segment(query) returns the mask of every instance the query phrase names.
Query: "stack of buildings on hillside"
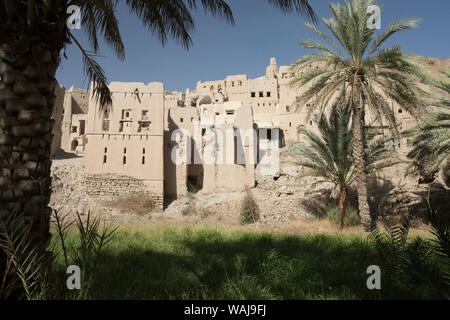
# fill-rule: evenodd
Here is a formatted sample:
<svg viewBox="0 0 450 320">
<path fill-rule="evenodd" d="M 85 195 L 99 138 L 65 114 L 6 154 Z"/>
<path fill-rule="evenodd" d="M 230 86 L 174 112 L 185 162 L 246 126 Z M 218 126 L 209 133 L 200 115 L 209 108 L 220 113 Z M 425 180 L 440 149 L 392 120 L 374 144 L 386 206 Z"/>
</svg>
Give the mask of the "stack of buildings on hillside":
<svg viewBox="0 0 450 320">
<path fill-rule="evenodd" d="M 298 97 L 307 89 L 291 87 L 290 82 L 296 75 L 291 73 L 288 66 L 278 66 L 275 58 L 271 58 L 264 77 L 250 79 L 245 75 L 236 75 L 217 81 L 198 82 L 195 90 L 183 92 L 167 92 L 162 83 L 134 83 L 112 82 L 109 87 L 112 93 L 113 106 L 107 110 L 102 110 L 89 91 L 71 88 L 64 94 L 62 118 L 55 119 L 56 129 L 60 120 L 61 149 L 66 152 L 84 153 L 85 174 L 98 176 L 105 175 L 127 176 L 142 181 L 144 191 L 162 203 L 161 199 L 176 198 L 186 195 L 188 191 L 219 192 L 240 191 L 254 186 L 257 171 L 267 174 L 277 174 L 278 149 L 285 146 L 290 142 L 299 142 L 298 126 L 304 126 L 315 131 L 315 124 L 308 115 L 307 105 L 297 108 Z M 415 124 L 414 118 L 393 103 L 392 107 L 402 131 Z M 403 153 L 407 152 L 407 141 L 395 141 L 395 146 Z M 376 123 L 376 117 L 369 114 L 365 118 L 368 125 Z M 319 68 L 317 64 L 308 68 Z"/>
</svg>

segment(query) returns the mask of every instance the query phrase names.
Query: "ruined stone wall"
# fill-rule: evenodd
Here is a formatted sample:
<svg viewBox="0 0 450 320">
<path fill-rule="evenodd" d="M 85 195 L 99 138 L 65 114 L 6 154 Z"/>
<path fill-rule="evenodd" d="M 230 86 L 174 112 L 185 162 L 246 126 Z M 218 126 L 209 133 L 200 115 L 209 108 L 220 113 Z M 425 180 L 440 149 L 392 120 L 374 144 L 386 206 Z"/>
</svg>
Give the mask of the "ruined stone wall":
<svg viewBox="0 0 450 320">
<path fill-rule="evenodd" d="M 100 198 L 103 200 L 119 199 L 140 194 L 146 195 L 153 199 L 156 211 L 163 211 L 163 195 L 152 194 L 147 190 L 143 181 L 132 177 L 111 175 L 94 175 L 84 175 L 82 182 L 82 186 L 85 192 L 91 196 Z"/>
</svg>

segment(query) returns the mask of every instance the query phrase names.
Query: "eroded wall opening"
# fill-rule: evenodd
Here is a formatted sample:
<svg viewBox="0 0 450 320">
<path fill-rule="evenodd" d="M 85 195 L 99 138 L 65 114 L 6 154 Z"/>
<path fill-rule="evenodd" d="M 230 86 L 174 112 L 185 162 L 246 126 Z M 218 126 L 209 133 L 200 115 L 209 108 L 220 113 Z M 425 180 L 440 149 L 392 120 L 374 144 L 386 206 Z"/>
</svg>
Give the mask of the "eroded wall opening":
<svg viewBox="0 0 450 320">
<path fill-rule="evenodd" d="M 78 140 L 73 140 L 71 144 L 71 151 L 76 151 L 76 150 L 78 146 Z"/>
</svg>

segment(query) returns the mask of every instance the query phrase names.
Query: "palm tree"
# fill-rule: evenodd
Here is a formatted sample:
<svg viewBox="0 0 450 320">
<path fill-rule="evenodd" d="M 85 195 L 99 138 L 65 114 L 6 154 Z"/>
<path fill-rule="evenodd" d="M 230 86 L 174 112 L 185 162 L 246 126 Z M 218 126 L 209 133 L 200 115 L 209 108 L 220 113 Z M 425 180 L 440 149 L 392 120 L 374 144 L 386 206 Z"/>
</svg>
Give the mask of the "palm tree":
<svg viewBox="0 0 450 320">
<path fill-rule="evenodd" d="M 115 12 L 119 0 L 2 0 L 0 4 L 0 198 L 0 223 L 15 212 L 22 214 L 30 224 L 37 248 L 45 249 L 49 240 L 49 222 L 51 210 L 48 206 L 51 180 L 50 175 L 50 146 L 52 138 L 52 121 L 51 117 L 54 100 L 55 74 L 65 48 L 72 43 L 80 48 L 84 58 L 84 68 L 89 80 L 93 82 L 93 95 L 105 109 L 111 104 L 111 97 L 103 70 L 94 59 L 99 50 L 98 38 L 100 34 L 120 59 L 125 59 L 125 49 L 122 42 Z M 191 12 L 199 3 L 209 13 L 234 25 L 233 14 L 226 0 L 124 0 L 131 13 L 136 15 L 151 32 L 157 35 L 163 45 L 171 38 L 178 40 L 187 50 L 192 44 L 190 33 L 195 29 Z M 66 25 L 69 17 L 68 8 L 71 4 L 80 7 L 83 29 L 87 33 L 93 51 L 85 51 Z M 307 0 L 267 0 L 271 4 L 285 12 L 297 12 L 306 15 L 315 22 L 315 15 Z M 0 278 L 3 273 L 3 256 L 0 251 Z"/>
<path fill-rule="evenodd" d="M 355 179 L 355 167 L 353 159 L 352 142 L 352 130 L 350 126 L 351 110 L 347 107 L 342 107 L 334 104 L 328 120 L 323 113 L 316 116 L 315 122 L 319 131 L 318 135 L 301 125 L 298 130 L 305 138 L 305 142 L 293 144 L 290 151 L 291 155 L 299 157 L 296 163 L 304 168 L 300 176 L 309 176 L 321 178 L 329 182 L 333 183 L 338 190 L 339 208 L 340 212 L 341 228 L 344 228 L 344 220 L 348 210 L 348 189 Z M 386 139 L 375 139 L 375 136 L 366 134 L 365 145 L 367 149 L 367 160 L 368 172 L 372 172 L 399 163 L 399 161 L 392 149 L 386 147 Z"/>
<path fill-rule="evenodd" d="M 308 88 L 298 99 L 299 106 L 308 103 L 310 113 L 316 109 L 323 110 L 335 99 L 342 98 L 349 104 L 352 111 L 353 157 L 355 164 L 355 177 L 358 193 L 358 203 L 361 220 L 367 231 L 375 218 L 371 216 L 367 197 L 366 154 L 364 149 L 365 113 L 369 111 L 376 116 L 380 123 L 387 122 L 394 135 L 398 135 L 395 118 L 392 108 L 392 102 L 397 103 L 414 116 L 418 116 L 421 104 L 420 91 L 409 75 L 424 76 L 419 58 L 412 55 L 403 53 L 401 46 L 382 47 L 386 40 L 398 32 L 416 27 L 419 20 L 405 20 L 394 22 L 375 37 L 375 30 L 367 28 L 368 6 L 377 4 L 375 0 L 347 0 L 342 4 L 331 4 L 332 19 L 321 19 L 332 36 L 328 35 L 313 25 L 305 24 L 305 27 L 315 32 L 324 41 L 312 40 L 302 41 L 301 47 L 318 50 L 318 52 L 304 56 L 291 65 L 291 71 L 298 76 L 292 80 L 292 86 Z M 318 62 L 319 67 L 305 71 L 305 67 Z"/>
<path fill-rule="evenodd" d="M 405 136 L 412 137 L 411 145 L 412 149 L 408 154 L 409 158 L 414 159 L 413 170 L 416 171 L 428 172 L 433 175 L 440 170 L 450 168 L 450 98 L 445 96 L 437 95 L 434 100 L 429 105 L 435 108 L 426 119 L 425 121 L 405 132 Z M 450 70 L 442 70 L 448 79 L 435 83 L 435 86 L 450 95 Z M 444 171 L 446 185 L 450 186 L 450 182 Z"/>
</svg>

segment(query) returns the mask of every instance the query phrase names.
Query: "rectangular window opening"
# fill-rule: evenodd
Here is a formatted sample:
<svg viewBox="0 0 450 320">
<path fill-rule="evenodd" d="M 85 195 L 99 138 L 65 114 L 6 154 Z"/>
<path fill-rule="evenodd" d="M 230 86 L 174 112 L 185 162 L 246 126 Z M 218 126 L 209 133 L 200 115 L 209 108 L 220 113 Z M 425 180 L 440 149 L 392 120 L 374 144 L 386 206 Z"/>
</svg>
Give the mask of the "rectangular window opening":
<svg viewBox="0 0 450 320">
<path fill-rule="evenodd" d="M 110 121 L 108 120 L 103 120 L 102 126 L 102 130 L 105 131 L 109 131 L 110 127 Z"/>
</svg>

